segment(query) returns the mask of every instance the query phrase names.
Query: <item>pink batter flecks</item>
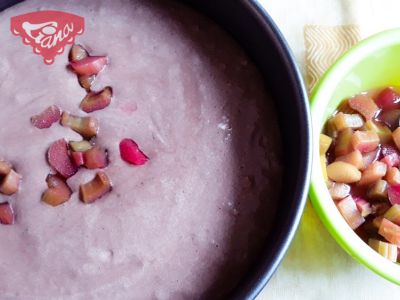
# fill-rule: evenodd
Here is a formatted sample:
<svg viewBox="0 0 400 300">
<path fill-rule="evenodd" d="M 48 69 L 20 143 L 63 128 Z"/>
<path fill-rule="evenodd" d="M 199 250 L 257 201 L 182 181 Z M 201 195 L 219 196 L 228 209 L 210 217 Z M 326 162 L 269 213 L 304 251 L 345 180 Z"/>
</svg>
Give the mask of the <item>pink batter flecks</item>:
<svg viewBox="0 0 400 300">
<path fill-rule="evenodd" d="M 279 161 L 280 141 L 274 107 L 264 89 L 262 80 L 255 67 L 233 40 L 212 22 L 185 7 L 170 1 L 80 0 L 29 0 L 0 13 L 0 104 L 0 157 L 11 161 L 23 178 L 21 192 L 10 198 L 0 196 L 0 201 L 10 200 L 16 212 L 16 223 L 12 226 L 0 226 L 0 294 L 2 300 L 59 299 L 210 299 L 220 297 L 235 285 L 259 250 L 271 224 L 280 190 L 281 165 Z M 11 16 L 46 9 L 62 10 L 85 17 L 85 33 L 77 39 L 93 55 L 108 55 L 111 63 L 101 74 L 95 84 L 97 91 L 107 85 L 113 86 L 114 96 L 111 106 L 91 114 L 100 120 L 98 143 L 109 150 L 110 164 L 106 171 L 113 183 L 113 191 L 90 206 L 81 203 L 76 192 L 80 183 L 90 180 L 96 171 L 84 169 L 67 181 L 75 193 L 68 202 L 55 208 L 41 202 L 40 197 L 46 186 L 45 179 L 50 170 L 45 158 L 46 150 L 52 142 L 60 138 L 79 141 L 79 135 L 56 124 L 49 129 L 39 130 L 31 125 L 29 118 L 53 104 L 74 114 L 85 115 L 78 107 L 85 94 L 73 74 L 66 69 L 68 50 L 58 57 L 50 67 L 8 30 Z M 125 137 L 134 139 L 151 159 L 146 165 L 135 167 L 120 160 L 118 148 L 119 142 Z M 125 113 L 132 103 L 138 106 L 135 112 Z"/>
</svg>

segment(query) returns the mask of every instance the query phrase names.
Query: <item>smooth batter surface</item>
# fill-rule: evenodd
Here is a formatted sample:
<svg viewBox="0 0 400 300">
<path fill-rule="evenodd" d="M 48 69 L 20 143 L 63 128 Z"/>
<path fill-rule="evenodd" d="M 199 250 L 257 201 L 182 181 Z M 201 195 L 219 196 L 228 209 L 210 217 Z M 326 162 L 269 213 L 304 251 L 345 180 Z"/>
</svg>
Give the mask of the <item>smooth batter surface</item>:
<svg viewBox="0 0 400 300">
<path fill-rule="evenodd" d="M 279 138 L 274 109 L 266 94 L 260 77 L 255 68 L 236 43 L 213 23 L 189 9 L 169 1 L 118 1 L 95 0 L 48 1 L 30 0 L 0 13 L 0 157 L 11 161 L 23 177 L 22 188 L 18 194 L 10 197 L 0 196 L 0 201 L 11 201 L 17 216 L 14 226 L 0 225 L 0 294 L 2 300 L 15 299 L 179 299 L 218 298 L 236 283 L 257 251 L 272 219 L 280 187 Z M 12 16 L 44 9 L 64 10 L 85 17 L 85 33 L 76 40 L 89 49 L 92 55 L 108 55 L 111 63 L 96 81 L 95 90 L 110 84 L 115 96 L 109 108 L 93 113 L 101 122 L 97 144 L 108 148 L 111 162 L 106 171 L 113 183 L 114 191 L 91 205 L 80 203 L 76 191 L 66 204 L 54 208 L 40 202 L 40 197 L 46 186 L 45 179 L 50 170 L 44 156 L 50 144 L 60 138 L 79 141 L 79 135 L 55 123 L 50 129 L 40 130 L 30 125 L 30 117 L 55 104 L 71 113 L 83 115 L 78 106 L 85 93 L 72 73 L 66 70 L 67 51 L 56 58 L 55 64 L 49 66 L 9 31 L 9 20 Z M 119 158 L 118 143 L 124 137 L 133 138 L 151 159 L 146 165 L 137 167 L 126 164 Z M 73 190 L 77 191 L 79 184 L 92 178 L 96 171 L 82 170 L 68 181 Z"/>
</svg>

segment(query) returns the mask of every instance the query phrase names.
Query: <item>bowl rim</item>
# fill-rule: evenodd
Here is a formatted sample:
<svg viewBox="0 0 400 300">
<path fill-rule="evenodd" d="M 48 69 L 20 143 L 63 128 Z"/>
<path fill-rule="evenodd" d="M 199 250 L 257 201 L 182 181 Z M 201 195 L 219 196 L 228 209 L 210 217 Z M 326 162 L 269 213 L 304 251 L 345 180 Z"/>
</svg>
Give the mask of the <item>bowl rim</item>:
<svg viewBox="0 0 400 300">
<path fill-rule="evenodd" d="M 346 75 L 350 72 L 352 68 L 377 51 L 393 46 L 400 46 L 400 28 L 383 31 L 363 40 L 343 54 L 328 70 L 320 79 L 311 94 L 310 99 L 311 117 L 312 115 L 313 140 L 315 141 L 312 146 L 313 157 L 311 181 L 309 195 L 313 206 L 328 231 L 345 251 L 356 260 L 384 278 L 396 284 L 400 285 L 400 265 L 391 262 L 380 255 L 366 244 L 348 225 L 335 206 L 330 196 L 325 184 L 320 166 L 319 143 L 319 137 L 324 121 L 324 112 L 337 85 L 342 79 Z"/>
</svg>

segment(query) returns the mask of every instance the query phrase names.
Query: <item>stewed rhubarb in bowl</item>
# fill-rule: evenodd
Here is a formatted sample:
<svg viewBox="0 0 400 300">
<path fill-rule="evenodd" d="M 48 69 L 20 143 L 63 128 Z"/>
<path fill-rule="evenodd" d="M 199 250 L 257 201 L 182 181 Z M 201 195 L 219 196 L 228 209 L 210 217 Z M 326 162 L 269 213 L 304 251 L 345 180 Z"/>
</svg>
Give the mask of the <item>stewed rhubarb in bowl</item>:
<svg viewBox="0 0 400 300">
<path fill-rule="evenodd" d="M 308 107 L 300 75 L 279 32 L 259 5 L 250 1 L 202 1 L 104 0 L 66 1 L 29 0 L 0 2 L 0 78 L 1 103 L 0 118 L 0 298 L 12 300 L 41 299 L 252 299 L 258 294 L 278 266 L 294 235 L 304 206 L 309 177 L 310 136 Z M 65 33 L 58 26 L 69 20 L 44 19 L 43 13 L 58 10 L 84 19 L 84 29 L 59 49 L 52 63 L 43 59 L 40 45 L 63 39 Z M 16 30 L 10 30 L 10 20 L 17 16 L 25 35 L 21 37 Z M 31 17 L 34 12 L 41 13 L 41 19 Z M 285 82 L 285 89 L 281 90 L 279 82 Z"/>
<path fill-rule="evenodd" d="M 313 205 L 331 234 L 348 253 L 360 262 L 390 281 L 400 284 L 400 108 L 400 64 L 398 58 L 400 54 L 400 30 L 393 30 L 378 34 L 365 40 L 350 50 L 336 62 L 321 80 L 313 92 L 311 102 L 314 132 L 313 165 L 310 195 Z"/>
</svg>

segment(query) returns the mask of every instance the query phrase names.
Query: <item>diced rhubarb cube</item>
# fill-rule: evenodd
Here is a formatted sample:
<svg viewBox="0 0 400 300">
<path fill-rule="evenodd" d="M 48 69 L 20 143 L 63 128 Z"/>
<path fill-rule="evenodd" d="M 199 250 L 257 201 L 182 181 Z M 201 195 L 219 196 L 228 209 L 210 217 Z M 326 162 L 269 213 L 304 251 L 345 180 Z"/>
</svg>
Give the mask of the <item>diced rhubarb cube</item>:
<svg viewBox="0 0 400 300">
<path fill-rule="evenodd" d="M 72 159 L 74 163 L 77 167 L 79 167 L 85 164 L 84 153 L 85 152 L 79 152 L 81 151 L 75 152 L 77 151 L 72 151 L 71 154 Z"/>
<path fill-rule="evenodd" d="M 105 168 L 108 164 L 108 154 L 107 150 L 103 149 L 100 148 L 96 146 L 84 152 L 84 164 L 86 168 L 91 169 Z"/>
<path fill-rule="evenodd" d="M 59 121 L 61 116 L 61 110 L 58 106 L 54 105 L 52 105 L 39 114 L 31 117 L 31 121 L 33 125 L 34 126 L 39 129 L 49 128 L 54 123 Z"/>
<path fill-rule="evenodd" d="M 11 163 L 7 162 L 9 161 L 0 160 L 0 179 L 5 176 L 11 171 L 12 167 Z"/>
<path fill-rule="evenodd" d="M 14 222 L 14 213 L 10 203 L 6 202 L 2 203 L 0 203 L 0 224 L 7 225 L 12 225 Z"/>
<path fill-rule="evenodd" d="M 364 217 L 364 218 L 372 213 L 372 211 L 371 204 L 367 201 L 365 199 L 359 198 L 355 198 L 356 206 L 359 211 L 360 212 L 362 217 Z"/>
<path fill-rule="evenodd" d="M 354 230 L 364 223 L 365 221 L 358 209 L 355 202 L 351 196 L 349 196 L 337 202 L 337 207 L 340 212 L 345 220 L 353 230 Z"/>
<path fill-rule="evenodd" d="M 379 110 L 378 106 L 375 103 L 373 99 L 366 95 L 356 95 L 348 100 L 349 106 L 364 116 L 366 120 L 369 120 L 375 117 Z"/>
<path fill-rule="evenodd" d="M 105 87 L 102 91 L 98 92 L 97 93 L 93 92 L 88 93 L 82 101 L 80 105 L 80 108 L 85 112 L 89 113 L 94 111 L 103 109 L 108 106 L 110 105 L 112 96 L 112 88 L 110 87 Z"/>
<path fill-rule="evenodd" d="M 363 156 L 359 150 L 357 150 L 350 152 L 350 153 L 336 158 L 336 161 L 340 161 L 352 164 L 354 166 L 358 169 L 363 169 L 364 165 L 363 158 Z"/>
<path fill-rule="evenodd" d="M 332 142 L 332 138 L 324 134 L 320 134 L 320 155 L 325 155 L 330 146 Z"/>
<path fill-rule="evenodd" d="M 326 155 L 320 155 L 320 163 L 323 176 L 324 179 L 326 183 L 327 181 L 328 183 L 327 168 L 326 170 L 327 166 L 327 160 L 325 156 Z"/>
<path fill-rule="evenodd" d="M 338 112 L 333 118 L 335 126 L 339 132 L 347 128 L 355 129 L 360 128 L 364 125 L 364 122 L 362 118 L 359 114 L 345 114 L 341 112 Z"/>
<path fill-rule="evenodd" d="M 390 168 L 389 168 L 385 177 L 386 181 L 391 185 L 400 185 L 400 172 L 398 168 L 394 167 Z"/>
<path fill-rule="evenodd" d="M 101 197 L 112 189 L 112 185 L 110 180 L 107 175 L 103 172 L 98 172 L 94 178 L 94 179 L 84 184 L 80 185 L 80 199 L 85 203 L 91 203 L 95 201 Z"/>
<path fill-rule="evenodd" d="M 388 187 L 389 187 L 388 183 L 384 180 L 381 179 L 381 180 L 376 181 L 372 186 L 368 192 L 368 197 L 375 200 L 387 200 L 388 196 Z"/>
<path fill-rule="evenodd" d="M 77 168 L 71 159 L 68 153 L 68 147 L 67 143 L 65 139 L 59 139 L 52 144 L 48 149 L 47 158 L 49 163 L 59 174 L 65 178 L 69 178 L 77 172 Z"/>
<path fill-rule="evenodd" d="M 400 149 L 400 127 L 398 127 L 394 132 L 393 130 L 392 137 L 394 142 L 398 149 Z"/>
<path fill-rule="evenodd" d="M 344 198 L 348 196 L 350 193 L 351 188 L 350 185 L 342 183 L 333 183 L 331 187 L 329 188 L 329 192 L 333 200 L 339 200 Z"/>
<path fill-rule="evenodd" d="M 386 164 L 388 168 L 394 167 L 399 165 L 400 161 L 400 157 L 397 153 L 394 153 L 387 155 L 380 160 Z"/>
<path fill-rule="evenodd" d="M 380 148 L 378 148 L 373 151 L 363 154 L 363 165 L 362 170 L 364 170 L 374 162 L 377 161 L 380 155 Z"/>
<path fill-rule="evenodd" d="M 388 196 L 389 200 L 392 205 L 399 204 L 400 204 L 400 185 L 393 185 L 388 188 Z"/>
<path fill-rule="evenodd" d="M 367 185 L 375 182 L 381 179 L 386 175 L 387 167 L 385 163 L 379 161 L 375 161 L 370 165 L 363 171 L 361 179 L 358 184 L 361 185 Z"/>
<path fill-rule="evenodd" d="M 349 128 L 342 130 L 338 135 L 336 142 L 335 149 L 335 155 L 336 157 L 348 154 L 354 150 L 352 144 L 352 142 L 353 130 Z"/>
<path fill-rule="evenodd" d="M 400 97 L 394 89 L 390 87 L 388 87 L 383 90 L 378 96 L 375 102 L 376 102 L 377 106 L 382 109 L 393 109 L 399 107 Z"/>
<path fill-rule="evenodd" d="M 83 138 L 89 139 L 97 135 L 99 129 L 99 125 L 98 120 L 93 117 L 80 117 L 72 115 L 66 112 L 65 111 L 62 115 L 61 121 L 61 125 L 70 128 L 76 132 L 82 135 Z"/>
<path fill-rule="evenodd" d="M 384 217 L 382 216 L 377 216 L 379 217 L 375 217 L 372 221 L 372 225 L 377 229 L 375 230 L 379 230 L 381 224 Z M 374 211 L 373 209 L 373 213 L 375 213 Z"/>
<path fill-rule="evenodd" d="M 89 56 L 79 60 L 70 62 L 70 66 L 74 72 L 78 74 L 79 75 L 96 75 L 104 69 L 104 68 L 108 63 L 108 58 L 105 56 Z"/>
<path fill-rule="evenodd" d="M 142 165 L 146 163 L 149 159 L 140 149 L 136 142 L 131 139 L 123 139 L 120 143 L 119 147 L 120 151 L 120 155 L 122 159 L 123 160 L 131 164 L 136 165 Z"/>
<path fill-rule="evenodd" d="M 397 245 L 395 246 L 400 247 L 400 226 L 395 224 L 387 219 L 383 218 L 380 226 L 379 229 L 378 233 L 391 243 Z"/>
<path fill-rule="evenodd" d="M 361 178 L 361 172 L 354 166 L 348 163 L 347 163 L 339 161 L 338 162 L 334 162 L 328 165 L 327 168 L 327 172 L 328 178 L 336 182 L 343 183 L 353 183 L 359 181 Z"/>
<path fill-rule="evenodd" d="M 395 110 L 390 110 L 381 112 L 378 116 L 378 120 L 386 124 L 391 130 L 395 130 L 399 125 L 400 113 L 400 109 L 393 109 Z"/>
<path fill-rule="evenodd" d="M 7 195 L 11 195 L 17 192 L 18 191 L 21 178 L 21 176 L 16 172 L 12 169 L 11 169 L 9 173 L 3 178 L 0 184 L 0 193 Z"/>
<path fill-rule="evenodd" d="M 384 218 L 385 218 L 394 223 L 398 225 L 400 225 L 400 204 L 395 204 L 384 214 Z"/>
<path fill-rule="evenodd" d="M 396 245 L 388 243 L 374 239 L 369 239 L 368 243 L 371 248 L 387 259 L 393 262 L 397 261 L 398 250 Z"/>
<path fill-rule="evenodd" d="M 379 137 L 375 132 L 371 131 L 356 131 L 353 135 L 351 140 L 353 148 L 356 150 L 358 150 L 363 153 L 371 152 L 377 148 L 380 142 Z"/>
<path fill-rule="evenodd" d="M 56 175 L 50 175 L 46 178 L 47 186 L 48 184 L 48 188 L 42 195 L 42 201 L 52 206 L 57 206 L 62 204 L 69 200 L 72 194 L 71 190 L 67 184 L 64 179 L 61 178 Z"/>
<path fill-rule="evenodd" d="M 85 140 L 81 140 L 83 141 L 70 141 L 69 144 L 70 148 L 74 151 L 79 152 L 84 152 L 92 148 L 92 144 L 89 142 Z"/>
<path fill-rule="evenodd" d="M 332 117 L 326 122 L 324 130 L 325 134 L 332 138 L 337 138 L 338 134 L 338 131 L 334 123 L 334 118 Z"/>
<path fill-rule="evenodd" d="M 380 141 L 380 143 L 389 143 L 392 139 L 392 132 L 389 127 L 383 124 L 381 124 L 372 120 L 368 120 L 364 125 L 364 127 L 363 128 L 368 131 L 373 131 L 377 133 L 379 137 Z"/>
<path fill-rule="evenodd" d="M 78 76 L 78 81 L 82 88 L 83 88 L 87 91 L 90 91 L 93 84 L 96 78 L 96 75 L 82 75 Z"/>
<path fill-rule="evenodd" d="M 82 46 L 78 44 L 74 44 L 71 48 L 69 55 L 69 61 L 78 61 L 83 59 L 89 56 L 89 54 L 87 50 Z"/>
</svg>

